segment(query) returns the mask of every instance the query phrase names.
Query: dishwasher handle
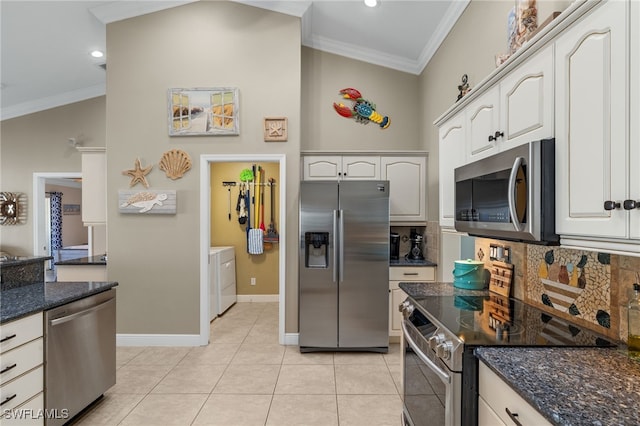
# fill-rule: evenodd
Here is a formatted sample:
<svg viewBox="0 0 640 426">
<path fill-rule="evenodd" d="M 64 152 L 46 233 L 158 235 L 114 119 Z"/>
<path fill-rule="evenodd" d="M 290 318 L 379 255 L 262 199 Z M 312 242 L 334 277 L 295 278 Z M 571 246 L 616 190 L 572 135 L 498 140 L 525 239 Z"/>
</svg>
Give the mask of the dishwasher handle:
<svg viewBox="0 0 640 426">
<path fill-rule="evenodd" d="M 53 327 L 73 320 L 82 316 L 90 314 L 103 309 L 107 307 L 111 302 L 115 303 L 115 299 L 112 298 L 98 305 L 93 306 L 89 308 L 66 316 L 50 320 L 49 325 Z"/>
</svg>

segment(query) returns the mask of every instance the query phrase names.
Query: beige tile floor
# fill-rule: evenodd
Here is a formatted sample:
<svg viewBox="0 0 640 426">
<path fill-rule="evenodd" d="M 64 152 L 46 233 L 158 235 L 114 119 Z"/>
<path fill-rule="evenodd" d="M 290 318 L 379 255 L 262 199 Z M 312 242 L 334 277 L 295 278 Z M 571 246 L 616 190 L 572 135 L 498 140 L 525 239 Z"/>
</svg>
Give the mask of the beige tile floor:
<svg viewBox="0 0 640 426">
<path fill-rule="evenodd" d="M 300 353 L 298 347 L 278 345 L 278 303 L 238 303 L 211 324 L 210 344 L 205 347 L 117 347 L 117 382 L 99 403 L 73 424 L 84 426 L 103 425 L 162 426 L 213 425 L 234 426 L 257 425 L 280 426 L 292 425 L 353 426 L 400 425 L 401 412 L 400 387 L 400 345 L 391 345 L 388 354 L 362 353 Z"/>
</svg>

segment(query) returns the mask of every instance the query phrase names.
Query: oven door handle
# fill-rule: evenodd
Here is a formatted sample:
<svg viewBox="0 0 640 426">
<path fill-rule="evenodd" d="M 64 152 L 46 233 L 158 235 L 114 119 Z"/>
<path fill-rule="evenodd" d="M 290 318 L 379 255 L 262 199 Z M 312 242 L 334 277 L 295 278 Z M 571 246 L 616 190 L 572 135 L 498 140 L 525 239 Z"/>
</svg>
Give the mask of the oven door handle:
<svg viewBox="0 0 640 426">
<path fill-rule="evenodd" d="M 520 222 L 517 214 L 517 210 L 515 197 L 516 181 L 518 171 L 525 159 L 522 157 L 517 157 L 514 162 L 511 171 L 508 183 L 508 205 L 512 223 L 515 228 L 515 230 L 520 232 L 524 230 L 524 226 Z"/>
<path fill-rule="evenodd" d="M 413 339 L 409 334 L 407 329 L 406 320 L 403 320 L 401 323 L 403 334 L 406 340 L 409 345 L 414 351 L 416 355 L 420 358 L 420 360 L 429 366 L 432 371 L 442 380 L 447 384 L 451 384 L 451 378 L 449 374 L 444 370 L 438 366 L 431 360 L 419 349 L 417 345 Z"/>
</svg>

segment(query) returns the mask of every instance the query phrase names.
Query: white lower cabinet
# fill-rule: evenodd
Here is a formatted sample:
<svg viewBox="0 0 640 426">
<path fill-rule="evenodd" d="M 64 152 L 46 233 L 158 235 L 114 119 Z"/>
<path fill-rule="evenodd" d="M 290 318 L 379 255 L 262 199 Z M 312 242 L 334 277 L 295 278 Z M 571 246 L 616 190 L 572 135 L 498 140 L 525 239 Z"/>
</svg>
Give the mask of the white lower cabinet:
<svg viewBox="0 0 640 426">
<path fill-rule="evenodd" d="M 0 425 L 44 425 L 44 418 L 32 418 L 42 411 L 44 407 L 42 394 L 44 386 L 43 361 L 43 319 L 42 312 L 1 325 L 0 342 L 0 401 L 2 405 L 2 411 L 0 411 Z"/>
<path fill-rule="evenodd" d="M 480 361 L 479 366 L 479 387 L 478 410 L 478 426 L 498 426 L 502 425 L 541 426 L 551 426 L 550 422 L 520 396 L 505 382 L 484 363 Z"/>
<path fill-rule="evenodd" d="M 389 274 L 389 336 L 395 338 L 402 335 L 401 323 L 402 319 L 402 315 L 398 308 L 401 302 L 405 300 L 407 295 L 399 286 L 400 282 L 431 282 L 435 281 L 436 272 L 435 267 L 409 267 L 398 266 L 394 267 L 390 267 Z"/>
</svg>

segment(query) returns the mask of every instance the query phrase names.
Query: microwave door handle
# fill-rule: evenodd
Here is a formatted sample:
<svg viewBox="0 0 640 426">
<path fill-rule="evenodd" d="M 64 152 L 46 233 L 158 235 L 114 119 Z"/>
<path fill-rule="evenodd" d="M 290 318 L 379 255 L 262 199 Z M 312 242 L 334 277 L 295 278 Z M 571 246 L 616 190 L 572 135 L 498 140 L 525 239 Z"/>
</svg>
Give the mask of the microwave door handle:
<svg viewBox="0 0 640 426">
<path fill-rule="evenodd" d="M 519 169 L 524 161 L 524 157 L 517 157 L 514 162 L 511 171 L 508 183 L 508 203 L 511 220 L 516 230 L 520 232 L 524 230 L 523 224 L 519 222 L 517 214 L 515 195 L 516 178 Z"/>
</svg>

